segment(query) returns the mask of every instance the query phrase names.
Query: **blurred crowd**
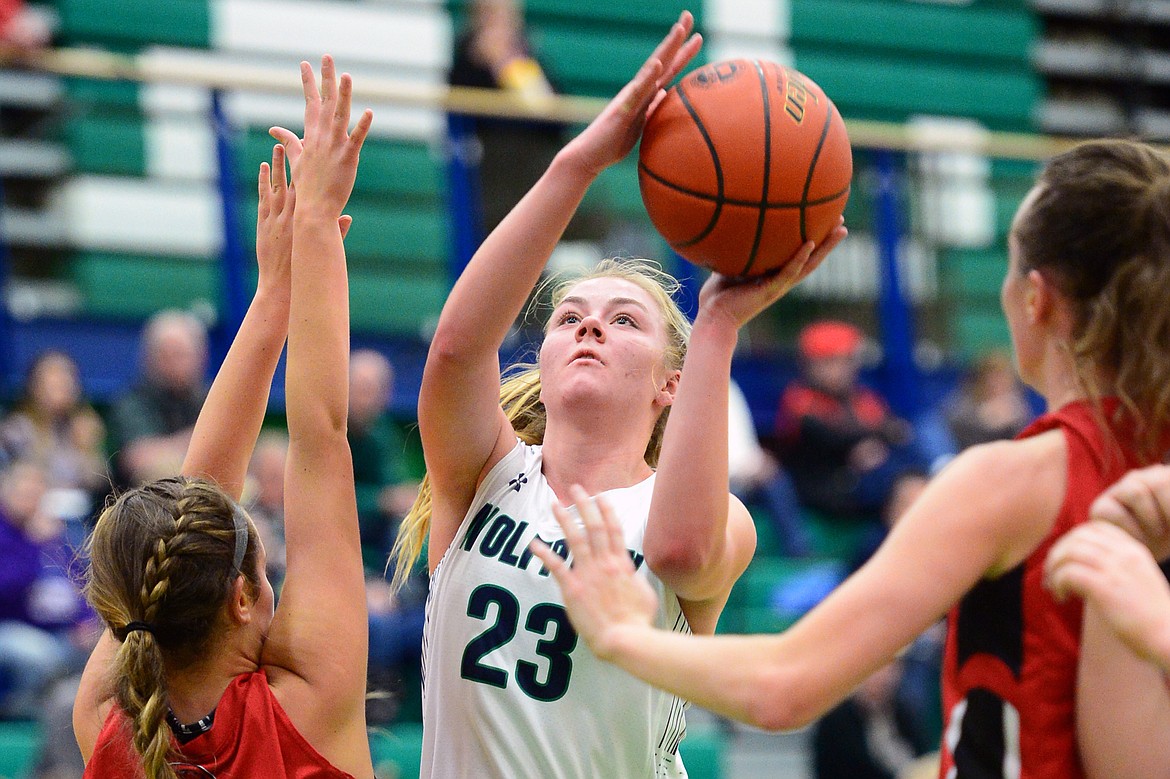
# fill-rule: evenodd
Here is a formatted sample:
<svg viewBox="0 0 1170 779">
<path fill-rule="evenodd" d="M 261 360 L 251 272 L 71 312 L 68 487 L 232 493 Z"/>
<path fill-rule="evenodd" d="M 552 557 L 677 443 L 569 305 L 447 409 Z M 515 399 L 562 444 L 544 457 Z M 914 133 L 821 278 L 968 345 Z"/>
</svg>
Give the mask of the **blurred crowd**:
<svg viewBox="0 0 1170 779">
<path fill-rule="evenodd" d="M 208 386 L 208 340 L 203 323 L 188 313 L 165 310 L 143 327 L 138 381 L 99 412 L 85 397 L 76 361 L 64 351 L 46 351 L 31 361 L 20 389 L 0 418 L 0 719 L 41 719 L 46 737 L 40 776 L 79 776 L 68 716 L 77 677 L 100 629 L 85 601 L 81 573 L 85 538 L 95 512 L 118 489 L 177 472 Z M 779 548 L 761 552 L 805 559 L 819 554 L 809 529 L 811 521 L 864 528 L 848 566 L 859 566 L 934 472 L 963 447 L 1014 434 L 1031 419 L 1031 406 L 1005 355 L 992 354 L 978 361 L 952 395 L 913 421 L 897 417 L 881 395 L 861 381 L 866 334 L 848 322 L 820 321 L 805 327 L 798 340 L 799 376 L 780 392 L 774 430 L 760 430 L 741 389 L 733 385 L 729 424 L 731 488 L 748 506 L 759 525 L 770 524 Z M 367 598 L 370 614 L 370 720 L 376 724 L 417 717 L 418 671 L 426 582 L 422 572 L 397 594 L 388 587 L 384 569 L 398 524 L 415 499 L 419 464 L 410 462 L 406 440 L 412 421 L 393 418 L 394 367 L 381 352 L 357 349 L 351 359 L 349 430 L 368 583 Z M 928 634 L 895 666 L 885 670 L 820 725 L 821 742 L 873 747 L 869 759 L 888 766 L 909 760 L 937 743 L 939 636 Z M 264 537 L 270 577 L 278 592 L 283 576 L 283 491 L 287 433 L 276 423 L 263 432 L 251 460 L 245 504 Z M 845 752 L 834 747 L 817 760 L 840 762 Z M 861 776 L 833 770 L 827 761 L 818 776 Z M 896 776 L 892 769 L 878 769 L 874 776 Z"/>
<path fill-rule="evenodd" d="M 80 756 L 73 742 L 70 714 L 77 678 L 102 628 L 84 599 L 84 542 L 96 512 L 118 490 L 178 472 L 206 391 L 209 372 L 207 331 L 200 320 L 185 312 L 163 311 L 147 322 L 142 333 L 139 380 L 100 412 L 85 398 L 77 363 L 64 351 L 46 351 L 31 361 L 19 392 L 0 417 L 0 720 L 40 720 L 45 737 L 38 777 L 78 777 L 81 772 Z M 377 725 L 415 716 L 425 582 L 415 580 L 397 594 L 391 591 L 383 574 L 397 525 L 414 500 L 418 477 L 407 464 L 408 425 L 390 415 L 395 380 L 392 363 L 378 350 L 356 350 L 351 358 L 349 431 L 367 571 L 370 618 L 370 721 Z M 288 434 L 280 424 L 264 430 L 252 456 L 244 502 L 262 535 L 267 552 L 268 574 L 278 594 L 284 573 L 283 493 Z"/>
</svg>

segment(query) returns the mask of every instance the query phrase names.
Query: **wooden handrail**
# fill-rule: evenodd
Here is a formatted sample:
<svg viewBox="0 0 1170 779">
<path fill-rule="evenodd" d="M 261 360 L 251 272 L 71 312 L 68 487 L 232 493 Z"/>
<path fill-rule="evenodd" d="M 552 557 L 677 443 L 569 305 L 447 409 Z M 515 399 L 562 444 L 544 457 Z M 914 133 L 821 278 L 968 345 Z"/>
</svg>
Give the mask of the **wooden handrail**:
<svg viewBox="0 0 1170 779">
<path fill-rule="evenodd" d="M 68 76 L 147 83 L 164 83 L 199 86 L 215 89 L 243 89 L 300 94 L 301 86 L 296 73 L 284 68 L 227 62 L 210 51 L 172 60 L 154 55 L 125 55 L 92 48 L 57 48 L 24 55 L 0 52 L 0 64 Z M 363 75 L 355 84 L 354 93 L 358 101 L 387 102 L 490 117 L 542 120 L 581 125 L 593 119 L 607 103 L 604 99 L 575 96 L 552 95 L 529 100 L 500 90 L 422 84 L 388 77 Z M 851 142 L 857 148 L 891 149 L 908 152 L 957 152 L 1024 160 L 1043 160 L 1074 145 L 1077 139 L 1036 134 L 991 132 L 973 134 L 965 131 L 951 133 L 939 128 L 924 134 L 913 125 L 845 119 Z"/>
</svg>

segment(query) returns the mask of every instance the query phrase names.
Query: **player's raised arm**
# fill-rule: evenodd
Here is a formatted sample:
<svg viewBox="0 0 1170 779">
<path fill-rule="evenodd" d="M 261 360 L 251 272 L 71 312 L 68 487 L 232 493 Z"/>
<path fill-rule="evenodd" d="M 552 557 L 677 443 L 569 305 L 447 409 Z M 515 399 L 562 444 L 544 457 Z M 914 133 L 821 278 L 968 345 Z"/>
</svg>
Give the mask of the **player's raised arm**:
<svg viewBox="0 0 1170 779">
<path fill-rule="evenodd" d="M 290 440 L 285 485 L 286 580 L 262 659 L 288 713 L 305 737 L 336 765 L 361 776 L 370 774 L 364 722 L 367 645 L 367 621 L 351 454 L 346 436 L 349 341 L 348 284 L 339 218 L 354 185 L 360 150 L 373 118 L 367 109 L 349 131 L 352 81 L 347 73 L 338 78 L 331 56 L 322 58 L 320 89 L 310 65 L 300 65 L 306 100 L 305 135 L 295 172 L 296 208 L 293 220 L 291 293 L 286 398 Z"/>
<path fill-rule="evenodd" d="M 273 375 L 287 335 L 291 284 L 292 218 L 295 197 L 286 180 L 284 148 L 278 145 L 273 151 L 271 163 L 261 163 L 258 180 L 257 245 L 258 280 L 256 293 L 201 409 L 182 468 L 182 474 L 216 481 L 233 499 L 241 499 L 247 465 L 265 414 Z M 88 660 L 74 708 L 75 733 L 83 743 L 83 752 L 88 754 L 96 738 L 114 691 L 106 678 L 118 644 L 106 630 Z"/>
<path fill-rule="evenodd" d="M 777 274 L 736 283 L 715 274 L 704 284 L 684 366 L 665 431 L 646 537 L 647 562 L 684 601 L 692 629 L 699 633 L 711 633 L 732 585 L 749 563 L 755 548 L 754 529 L 750 515 L 739 500 L 728 494 L 728 399 L 730 368 L 739 329 L 811 273 L 845 236 L 845 229 L 839 225 L 821 247 L 807 243 Z"/>
<path fill-rule="evenodd" d="M 294 194 L 286 180 L 284 147 L 273 148 L 271 164 L 262 162 L 259 175 L 256 249 L 258 266 L 257 291 L 208 394 L 194 428 L 182 473 L 214 480 L 238 501 L 241 495 L 248 462 L 266 412 L 272 378 L 287 335 L 289 312 Z"/>
<path fill-rule="evenodd" d="M 434 491 L 430 546 L 432 567 L 447 547 L 484 471 L 514 444 L 514 434 L 499 405 L 500 369 L 498 351 L 590 184 L 602 170 L 626 156 L 639 137 L 647 112 L 666 82 L 676 74 L 697 51 L 702 40 L 692 35 L 693 17 L 685 12 L 635 77 L 579 136 L 569 142 L 534 186 L 482 244 L 454 286 L 444 306 L 429 351 L 419 398 L 419 424 L 429 479 Z"/>
</svg>

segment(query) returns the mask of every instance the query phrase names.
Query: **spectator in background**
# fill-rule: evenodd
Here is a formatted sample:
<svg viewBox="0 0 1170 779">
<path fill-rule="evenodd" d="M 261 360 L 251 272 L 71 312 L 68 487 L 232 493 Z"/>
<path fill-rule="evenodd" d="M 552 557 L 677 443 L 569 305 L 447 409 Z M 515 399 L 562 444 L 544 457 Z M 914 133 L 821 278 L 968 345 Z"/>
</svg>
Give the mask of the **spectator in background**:
<svg viewBox="0 0 1170 779">
<path fill-rule="evenodd" d="M 348 435 L 353 458 L 359 520 L 367 572 L 366 592 L 369 617 L 369 665 L 370 689 L 376 693 L 367 702 L 367 721 L 384 725 L 394 720 L 409 696 L 419 693 L 406 687 L 411 670 L 420 663 L 426 585 L 416 576 L 396 594 L 383 576 L 390 547 L 401 519 L 409 510 L 419 489 L 417 483 L 406 479 L 402 461 L 404 441 L 388 410 L 393 395 L 394 375 L 392 363 L 378 351 L 360 348 L 351 354 Z"/>
<path fill-rule="evenodd" d="M 19 53 L 34 51 L 49 44 L 51 36 L 51 31 L 44 17 L 31 8 L 22 0 L 0 0 L 0 48 L 14 50 Z"/>
<path fill-rule="evenodd" d="M 958 452 L 974 445 L 997 440 L 1012 438 L 1026 426 L 1034 416 L 1024 389 L 1015 372 L 1010 356 L 1002 352 L 991 352 L 978 360 L 960 390 L 947 405 L 945 417 Z"/>
<path fill-rule="evenodd" d="M 468 5 L 467 26 L 456 41 L 449 81 L 452 86 L 498 89 L 528 102 L 553 94 L 554 90 L 532 50 L 524 27 L 522 4 L 514 0 L 473 0 Z M 562 126 L 556 123 L 476 117 L 475 135 L 480 147 L 479 184 L 483 213 L 478 229 L 480 237 L 491 232 L 545 171 L 561 145 Z"/>
<path fill-rule="evenodd" d="M 784 554 L 796 557 L 810 554 L 810 543 L 800 515 L 800 508 L 792 483 L 773 455 L 760 445 L 750 408 L 739 385 L 733 379 L 729 386 L 729 473 L 730 491 L 750 507 L 761 507 L 766 510 L 773 525 Z"/>
<path fill-rule="evenodd" d="M 29 366 L 21 399 L 0 424 L 0 461 L 28 460 L 37 463 L 44 470 L 50 490 L 81 490 L 85 495 L 79 514 L 87 514 L 92 505 L 92 497 L 109 486 L 104 450 L 105 428 L 98 414 L 83 398 L 77 365 L 65 352 L 49 350 L 38 355 Z"/>
<path fill-rule="evenodd" d="M 402 460 L 404 441 L 388 410 L 393 391 L 394 374 L 392 364 L 380 352 L 361 348 L 351 353 L 348 422 L 348 437 L 352 453 L 362 542 L 367 554 L 367 567 L 381 571 L 384 567 L 399 519 L 410 509 L 417 491 L 417 484 L 406 480 Z"/>
<path fill-rule="evenodd" d="M 830 711 L 815 724 L 813 731 L 814 766 L 816 779 L 894 779 L 918 756 L 907 732 L 904 715 L 899 708 L 895 694 L 901 674 L 900 662 L 895 660 L 867 677 L 849 698 Z"/>
<path fill-rule="evenodd" d="M 367 576 L 366 599 L 369 623 L 369 648 L 368 665 L 369 687 L 372 694 L 367 700 L 367 721 L 372 725 L 387 724 L 399 718 L 403 709 L 421 709 L 419 673 L 425 616 L 426 584 L 422 575 L 415 575 L 410 578 L 405 586 L 396 592 L 383 576 Z"/>
<path fill-rule="evenodd" d="M 142 339 L 142 361 L 143 373 L 141 381 L 117 402 L 112 410 L 111 431 L 115 453 L 116 479 L 123 486 L 137 485 L 178 472 L 190 440 L 190 434 L 206 394 L 207 346 L 207 330 L 197 318 L 185 312 L 169 310 L 156 314 L 147 322 Z"/>
<path fill-rule="evenodd" d="M 0 717 L 29 717 L 35 713 L 40 696 L 55 678 L 80 669 L 97 636 L 96 628 L 68 571 L 73 552 L 65 545 L 62 522 L 41 510 L 48 484 L 46 474 L 39 464 L 19 460 L 0 472 Z"/>
<path fill-rule="evenodd" d="M 861 331 L 848 322 L 820 321 L 807 326 L 798 337 L 802 374 L 783 392 L 777 419 L 777 437 L 784 450 L 784 460 L 802 504 L 837 518 L 877 519 L 888 498 L 892 484 L 901 471 L 914 464 L 911 426 L 893 414 L 879 394 L 859 384 Z"/>
<path fill-rule="evenodd" d="M 972 365 L 958 388 L 947 397 L 939 407 L 930 409 L 916 423 L 918 437 L 932 471 L 937 471 L 958 453 L 971 446 L 996 440 L 1011 439 L 1030 422 L 1034 414 L 1024 387 L 1017 377 L 1010 357 L 1007 353 L 996 351 L 985 354 Z"/>
</svg>

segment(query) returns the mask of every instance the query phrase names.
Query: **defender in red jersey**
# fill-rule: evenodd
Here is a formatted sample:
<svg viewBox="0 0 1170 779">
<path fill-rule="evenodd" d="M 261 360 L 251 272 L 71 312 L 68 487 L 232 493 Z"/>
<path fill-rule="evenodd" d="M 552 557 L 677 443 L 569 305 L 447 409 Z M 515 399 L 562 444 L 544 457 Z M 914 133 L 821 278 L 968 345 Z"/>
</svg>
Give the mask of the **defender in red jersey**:
<svg viewBox="0 0 1170 779">
<path fill-rule="evenodd" d="M 1045 563 L 1046 585 L 1062 598 L 1075 594 L 1085 599 L 1114 633 L 1136 656 L 1157 665 L 1170 675 L 1170 589 L 1166 569 L 1170 567 L 1170 466 L 1156 465 L 1133 471 L 1095 500 L 1090 512 L 1091 522 L 1062 537 L 1050 552 Z M 1170 758 L 1160 763 L 1170 769 Z"/>
<path fill-rule="evenodd" d="M 1076 737 L 1076 680 L 1080 650 L 1082 606 L 1079 601 L 1056 602 L 1043 584 L 1045 558 L 1055 541 L 1088 518 L 1090 505 L 1100 492 L 1141 461 L 1133 447 L 1118 445 L 1130 437 L 1120 430 L 1102 431 L 1094 405 L 1080 400 L 1035 421 L 1016 438 L 1020 440 L 1058 430 L 1065 439 L 1067 466 L 1064 501 L 1049 534 L 1022 563 L 994 579 L 980 582 L 950 611 L 943 674 L 943 708 L 946 719 L 942 748 L 943 776 L 976 776 L 989 767 L 1001 769 L 992 776 L 1083 777 Z M 1107 419 L 1117 418 L 1118 402 L 1110 397 L 1101 404 Z"/>
<path fill-rule="evenodd" d="M 608 538 L 613 529 L 605 507 L 583 497 L 577 504 L 585 524 L 563 523 L 575 557 L 572 569 L 543 547 L 538 554 L 562 584 L 569 616 L 594 653 L 653 684 L 727 716 L 776 730 L 798 727 L 820 715 L 952 608 L 945 678 L 947 708 L 941 774 L 942 779 L 1143 779 L 1164 774 L 1170 705 L 1160 668 L 1135 656 L 1088 610 L 1083 628 L 1080 602 L 1059 603 L 1042 585 L 1044 556 L 1057 538 L 1086 520 L 1091 500 L 1129 467 L 1159 461 L 1170 440 L 1170 192 L 1170 161 L 1149 146 L 1127 141 L 1098 141 L 1079 145 L 1050 161 L 1016 215 L 1009 238 L 1009 263 L 1001 295 L 1021 377 L 1044 397 L 1050 412 L 1016 440 L 973 447 L 960 455 L 932 481 L 870 561 L 795 626 L 779 636 L 699 637 L 670 634 L 650 627 L 653 599 L 633 576 L 631 562 Z"/>
<path fill-rule="evenodd" d="M 258 290 L 199 416 L 181 474 L 124 493 L 101 513 L 89 541 L 88 597 L 107 628 L 86 667 L 74 707 L 74 728 L 86 765 L 85 776 L 97 779 L 204 777 L 335 779 L 373 776 L 365 719 L 367 620 L 351 457 L 345 431 L 348 390 L 348 296 L 343 238 L 349 219 L 340 215 L 354 184 L 359 152 L 372 118 L 367 110 L 349 133 L 352 82 L 347 74 L 337 78 L 331 57 L 324 57 L 320 93 L 311 66 L 300 64 L 306 100 L 304 140 L 285 130 L 274 130 L 282 143 L 260 170 L 257 251 L 259 266 Z M 265 551 L 250 518 L 238 504 L 248 461 L 262 423 L 272 377 L 287 335 L 286 401 L 290 440 L 285 488 L 287 572 L 278 608 L 265 572 Z M 296 191 L 285 182 L 285 155 L 295 172 Z"/>
</svg>

